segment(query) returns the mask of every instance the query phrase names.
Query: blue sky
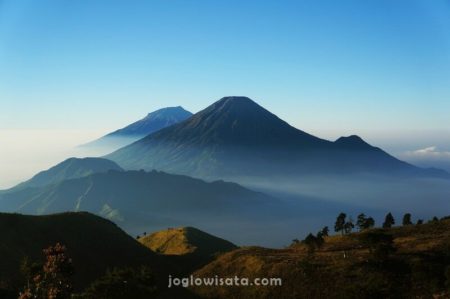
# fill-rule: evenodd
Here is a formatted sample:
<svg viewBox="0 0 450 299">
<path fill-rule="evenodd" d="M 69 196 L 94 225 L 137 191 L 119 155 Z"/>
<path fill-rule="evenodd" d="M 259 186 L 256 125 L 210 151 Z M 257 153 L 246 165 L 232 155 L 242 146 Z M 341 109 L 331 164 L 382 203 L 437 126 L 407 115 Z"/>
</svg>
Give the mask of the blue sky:
<svg viewBox="0 0 450 299">
<path fill-rule="evenodd" d="M 136 119 L 156 108 L 178 104 L 196 112 L 224 95 L 247 95 L 298 127 L 320 131 L 331 127 L 345 131 L 366 129 L 389 130 L 423 129 L 438 130 L 449 128 L 450 94 L 450 1 L 431 1 L 194 1 L 62 1 L 0 0 L 0 128 L 115 128 Z"/>
<path fill-rule="evenodd" d="M 146 1 L 80 0 L 0 0 L 0 137 L 3 144 L 0 148 L 0 187 L 9 186 L 64 159 L 70 146 L 89 141 L 99 135 L 121 127 L 160 107 L 181 105 L 194 113 L 226 95 L 246 95 L 298 128 L 329 139 L 354 133 L 400 157 L 430 157 L 450 164 L 450 1 L 437 0 L 297 1 L 241 1 L 150 0 Z"/>
</svg>

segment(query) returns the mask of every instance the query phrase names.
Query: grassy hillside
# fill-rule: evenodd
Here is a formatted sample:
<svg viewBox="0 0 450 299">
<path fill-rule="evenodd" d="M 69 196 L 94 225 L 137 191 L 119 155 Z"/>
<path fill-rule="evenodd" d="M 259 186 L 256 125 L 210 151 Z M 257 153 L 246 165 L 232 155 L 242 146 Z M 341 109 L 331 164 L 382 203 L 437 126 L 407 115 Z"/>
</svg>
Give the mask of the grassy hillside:
<svg viewBox="0 0 450 299">
<path fill-rule="evenodd" d="M 59 242 L 67 246 L 69 255 L 73 260 L 75 270 L 74 281 L 75 290 L 80 290 L 95 279 L 104 274 L 107 268 L 120 267 L 132 267 L 146 265 L 154 269 L 166 280 L 168 271 L 174 271 L 164 257 L 159 256 L 146 248 L 124 232 L 112 222 L 88 213 L 65 213 L 46 216 L 28 216 L 16 214 L 8 214 L 0 213 L 0 233 L 1 237 L 0 248 L 0 286 L 24 286 L 19 271 L 21 261 L 26 257 L 33 261 L 42 261 L 42 249 Z"/>
<path fill-rule="evenodd" d="M 343 236 L 326 237 L 323 246 L 313 251 L 302 242 L 288 248 L 279 250 L 254 247 L 242 248 L 223 255 L 193 274 L 197 277 L 235 277 L 262 278 L 279 277 L 283 279 L 283 287 L 228 287 L 195 287 L 195 292 L 206 298 L 434 298 L 449 298 L 448 285 L 450 258 L 450 220 L 443 220 L 433 223 L 388 229 L 375 229 Z"/>
<path fill-rule="evenodd" d="M 170 228 L 166 230 L 155 232 L 150 235 L 139 238 L 140 243 L 154 251 L 162 254 L 171 255 L 202 254 L 200 255 L 213 255 L 222 252 L 226 252 L 237 248 L 237 246 L 232 243 L 192 227 L 182 227 L 180 228 Z"/>
<path fill-rule="evenodd" d="M 187 274 L 205 265 L 213 260 L 221 254 L 228 252 L 237 248 L 237 246 L 230 242 L 207 233 L 192 227 L 183 227 L 179 228 L 171 228 L 153 233 L 139 238 L 138 241 L 153 251 L 163 255 L 167 255 L 170 260 L 178 265 L 183 269 L 183 273 Z"/>
</svg>

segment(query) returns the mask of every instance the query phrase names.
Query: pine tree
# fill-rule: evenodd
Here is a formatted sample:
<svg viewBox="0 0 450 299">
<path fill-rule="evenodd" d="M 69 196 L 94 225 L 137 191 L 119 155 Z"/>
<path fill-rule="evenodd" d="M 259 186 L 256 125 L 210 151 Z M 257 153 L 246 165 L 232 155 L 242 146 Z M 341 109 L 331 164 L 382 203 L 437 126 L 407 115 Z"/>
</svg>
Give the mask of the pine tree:
<svg viewBox="0 0 450 299">
<path fill-rule="evenodd" d="M 335 232 L 341 232 L 342 235 L 344 235 L 344 231 L 345 227 L 344 228 L 346 221 L 346 214 L 344 213 L 340 213 L 337 218 L 336 220 L 334 230 L 335 228 Z"/>
<path fill-rule="evenodd" d="M 386 215 L 385 220 L 382 226 L 384 227 L 382 228 L 391 228 L 395 223 L 395 222 L 394 218 L 390 212 Z"/>
<path fill-rule="evenodd" d="M 361 231 L 365 229 L 366 229 L 366 225 L 367 219 L 364 213 L 362 213 L 358 215 L 356 225 L 360 232 Z"/>
<path fill-rule="evenodd" d="M 325 226 L 321 231 L 321 235 L 324 237 L 328 237 L 329 235 L 329 230 L 328 226 Z"/>
<path fill-rule="evenodd" d="M 375 225 L 375 220 L 371 217 L 370 217 L 366 219 L 365 228 L 365 229 L 369 229 L 374 227 Z"/>
<path fill-rule="evenodd" d="M 351 233 L 355 226 L 352 219 L 350 218 L 344 225 L 344 230 L 346 234 L 347 234 Z"/>
<path fill-rule="evenodd" d="M 410 213 L 406 213 L 403 217 L 402 224 L 403 226 L 412 225 L 411 216 L 411 214 Z"/>
</svg>

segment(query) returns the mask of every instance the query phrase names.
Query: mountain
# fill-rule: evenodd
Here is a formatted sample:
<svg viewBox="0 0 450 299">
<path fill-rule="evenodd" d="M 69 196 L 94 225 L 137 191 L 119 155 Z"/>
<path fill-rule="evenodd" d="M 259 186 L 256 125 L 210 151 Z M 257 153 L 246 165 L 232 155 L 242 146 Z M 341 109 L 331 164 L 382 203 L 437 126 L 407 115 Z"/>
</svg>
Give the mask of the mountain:
<svg viewBox="0 0 450 299">
<path fill-rule="evenodd" d="M 13 188 L 13 190 L 17 190 L 32 187 L 41 187 L 58 183 L 67 179 L 72 179 L 87 176 L 96 173 L 107 172 L 111 170 L 122 171 L 123 169 L 114 162 L 103 158 L 70 158 L 47 170 L 40 172 L 27 181 L 20 184 Z"/>
<path fill-rule="evenodd" d="M 191 287 L 202 298 L 259 298 L 263 299 L 276 298 L 294 299 L 303 298 L 352 298 L 356 299 L 383 298 L 449 298 L 448 280 L 448 267 L 450 260 L 448 253 L 448 246 L 450 239 L 450 219 L 444 219 L 421 225 L 411 225 L 384 230 L 380 229 L 370 229 L 360 233 L 354 233 L 343 236 L 338 235 L 327 237 L 321 246 L 313 250 L 302 242 L 283 249 L 270 249 L 258 247 L 245 247 L 226 253 L 192 274 L 195 278 L 224 277 L 242 277 L 249 278 L 248 285 L 230 287 L 226 285 L 210 287 L 204 285 Z M 281 285 L 259 285 L 252 284 L 255 278 L 281 279 Z"/>
<path fill-rule="evenodd" d="M 152 133 L 175 124 L 183 121 L 192 116 L 191 112 L 187 111 L 180 106 L 175 107 L 169 107 L 160 109 L 150 113 L 146 117 L 131 124 L 108 134 L 98 139 L 83 145 L 80 147 L 89 148 L 97 148 L 106 149 L 111 151 L 132 143 Z"/>
<path fill-rule="evenodd" d="M 166 283 L 168 273 L 175 270 L 166 259 L 154 253 L 143 246 L 110 221 L 88 213 L 66 213 L 44 216 L 30 216 L 15 214 L 0 213 L 0 234 L 2 239 L 0 249 L 1 256 L 0 263 L 0 288 L 6 285 L 13 286 L 21 283 L 20 268 L 20 264 L 26 256 L 31 261 L 42 261 L 42 250 L 58 242 L 66 246 L 68 255 L 72 258 L 75 270 L 73 279 L 75 289 L 80 290 L 96 279 L 103 275 L 108 268 L 119 267 L 138 267 L 142 265 L 152 266 Z"/>
<path fill-rule="evenodd" d="M 237 248 L 237 246 L 230 242 L 214 236 L 193 227 L 183 227 L 179 228 L 169 228 L 166 230 L 155 232 L 149 235 L 140 237 L 138 241 L 155 252 L 168 255 L 188 255 L 192 254 L 209 256 L 233 250 Z"/>
<path fill-rule="evenodd" d="M 126 169 L 155 169 L 174 173 L 190 175 L 206 179 L 215 179 L 220 178 L 232 180 L 243 177 L 262 177 L 267 178 L 285 176 L 336 174 L 370 173 L 396 175 L 449 176 L 444 172 L 421 169 L 396 159 L 380 149 L 369 145 L 357 136 L 343 137 L 334 142 L 321 139 L 294 128 L 247 97 L 225 97 L 183 122 L 161 130 L 104 157 L 115 161 Z"/>
<path fill-rule="evenodd" d="M 128 232 L 138 234 L 149 228 L 156 230 L 173 225 L 186 224 L 198 224 L 202 226 L 212 222 L 219 223 L 230 223 L 239 219 L 248 219 L 252 213 L 258 214 L 266 207 L 266 214 L 271 209 L 267 206 L 277 200 L 263 194 L 249 190 L 237 184 L 220 181 L 208 183 L 201 180 L 179 175 L 173 175 L 154 171 L 150 172 L 138 171 L 111 171 L 104 173 L 95 173 L 91 175 L 73 179 L 65 180 L 56 184 L 35 188 L 27 188 L 2 194 L 0 200 L 0 210 L 5 211 L 40 215 L 68 211 L 87 211 L 97 214 L 114 221 Z"/>
</svg>

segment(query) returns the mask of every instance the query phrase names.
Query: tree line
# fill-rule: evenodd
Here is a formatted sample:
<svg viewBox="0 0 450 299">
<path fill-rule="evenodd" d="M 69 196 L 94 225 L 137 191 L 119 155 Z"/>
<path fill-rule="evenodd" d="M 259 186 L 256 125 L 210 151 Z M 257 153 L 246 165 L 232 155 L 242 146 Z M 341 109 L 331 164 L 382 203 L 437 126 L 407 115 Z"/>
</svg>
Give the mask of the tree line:
<svg viewBox="0 0 450 299">
<path fill-rule="evenodd" d="M 375 228 L 375 221 L 373 217 L 367 216 L 363 213 L 361 213 L 357 216 L 356 223 L 351 217 L 347 217 L 347 213 L 341 212 L 336 219 L 334 227 L 334 231 L 341 234 L 343 236 L 352 233 L 355 228 L 360 232 L 374 228 Z M 293 239 L 293 244 L 303 243 L 308 246 L 310 252 L 311 252 L 320 247 L 325 243 L 324 237 L 329 236 L 329 227 L 325 226 L 315 235 L 311 233 L 308 234 L 302 242 L 297 239 Z M 383 222 L 380 228 L 387 229 L 392 228 L 396 223 L 395 219 L 391 212 L 388 212 L 385 217 Z M 413 225 L 411 213 L 405 213 L 402 218 L 402 226 L 408 226 Z M 420 225 L 424 223 L 424 219 L 418 219 L 415 225 Z M 440 220 L 435 216 L 428 222 L 436 222 Z"/>
</svg>

